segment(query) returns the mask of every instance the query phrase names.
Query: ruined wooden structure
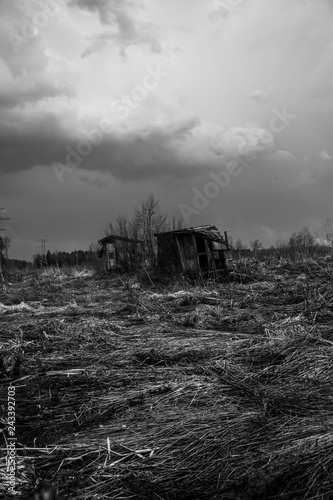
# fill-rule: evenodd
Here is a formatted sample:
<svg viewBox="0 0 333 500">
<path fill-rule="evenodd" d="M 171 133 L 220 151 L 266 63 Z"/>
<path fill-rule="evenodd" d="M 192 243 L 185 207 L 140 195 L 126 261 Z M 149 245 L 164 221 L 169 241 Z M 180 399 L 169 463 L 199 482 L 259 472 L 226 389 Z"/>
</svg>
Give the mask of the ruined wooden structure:
<svg viewBox="0 0 333 500">
<path fill-rule="evenodd" d="M 199 274 L 207 276 L 217 277 L 219 273 L 232 269 L 232 256 L 228 241 L 227 233 L 225 232 L 223 238 L 215 226 L 211 225 L 206 225 L 155 234 L 157 241 L 158 252 L 157 257 L 158 267 L 172 273 L 182 272 L 192 274 Z"/>
<path fill-rule="evenodd" d="M 140 267 L 144 262 L 144 246 L 142 241 L 115 235 L 109 235 L 99 240 L 100 248 L 98 255 L 100 258 L 104 259 L 105 264 L 105 268 L 108 272 L 115 271 L 120 271 L 125 272 L 130 271 L 134 271 Z"/>
</svg>

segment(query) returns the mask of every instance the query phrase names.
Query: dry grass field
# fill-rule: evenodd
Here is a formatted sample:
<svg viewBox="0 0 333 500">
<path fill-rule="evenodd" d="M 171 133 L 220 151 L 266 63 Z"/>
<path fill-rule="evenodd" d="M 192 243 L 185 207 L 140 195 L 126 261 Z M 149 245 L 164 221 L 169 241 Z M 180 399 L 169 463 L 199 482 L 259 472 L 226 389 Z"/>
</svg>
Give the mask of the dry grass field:
<svg viewBox="0 0 333 500">
<path fill-rule="evenodd" d="M 238 263 L 238 272 L 230 281 L 193 283 L 179 280 L 167 285 L 127 277 L 105 278 L 78 272 L 67 275 L 49 272 L 11 285 L 0 297 L 1 440 L 0 497 L 11 498 L 5 483 L 7 423 L 6 419 L 7 389 L 10 384 L 16 385 L 16 489 L 19 498 L 29 498 L 39 479 L 52 480 L 58 491 L 59 499 L 122 499 L 187 500 L 194 499 L 333 499 L 333 269 L 330 259 L 294 263 L 282 262 L 269 265 L 252 262 Z"/>
</svg>

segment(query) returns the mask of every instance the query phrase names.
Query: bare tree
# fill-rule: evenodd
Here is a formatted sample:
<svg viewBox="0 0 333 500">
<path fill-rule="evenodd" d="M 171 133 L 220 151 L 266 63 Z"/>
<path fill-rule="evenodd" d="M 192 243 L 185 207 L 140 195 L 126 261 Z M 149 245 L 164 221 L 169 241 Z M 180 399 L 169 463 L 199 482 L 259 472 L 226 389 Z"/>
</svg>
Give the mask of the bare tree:
<svg viewBox="0 0 333 500">
<path fill-rule="evenodd" d="M 315 241 L 313 236 L 310 232 L 309 228 L 307 226 L 303 226 L 302 230 L 297 233 L 292 234 L 289 240 L 289 248 L 294 252 L 298 251 L 302 253 L 304 252 L 308 252 L 311 247 L 314 246 Z"/>
<path fill-rule="evenodd" d="M 288 245 L 288 244 L 284 239 L 283 241 L 280 237 L 276 242 L 276 247 L 278 250 L 287 249 Z"/>
<path fill-rule="evenodd" d="M 8 236 L 3 237 L 5 238 L 0 237 L 0 279 L 3 284 L 3 288 L 6 292 L 7 288 L 6 274 L 3 271 L 3 266 L 5 263 L 5 258 L 7 261 L 8 257 L 8 249 L 10 244 L 10 240 Z"/>
<path fill-rule="evenodd" d="M 238 251 L 245 249 L 245 247 L 243 243 L 239 237 L 236 241 L 235 246 L 235 250 L 239 250 Z"/>
<path fill-rule="evenodd" d="M 3 252 L 6 259 L 8 259 L 8 251 L 10 246 L 11 240 L 7 235 L 4 238 L 0 236 L 0 252 Z"/>
<path fill-rule="evenodd" d="M 113 221 L 109 222 L 105 231 L 106 235 L 116 235 L 129 240 L 134 240 L 142 242 L 144 251 L 150 266 L 156 265 L 157 243 L 154 234 L 162 232 L 175 230 L 183 228 L 183 221 L 181 217 L 174 215 L 170 219 L 167 214 L 162 213 L 159 202 L 153 194 L 149 194 L 146 198 L 140 201 L 138 207 L 136 207 L 132 219 L 127 216 L 120 215 Z M 118 248 L 121 248 L 121 253 L 124 257 L 124 261 L 130 262 L 130 256 L 135 254 L 135 241 L 127 241 L 118 242 Z"/>
<path fill-rule="evenodd" d="M 171 231 L 179 230 L 184 228 L 184 221 L 182 216 L 173 214 L 170 222 L 168 230 Z"/>
<path fill-rule="evenodd" d="M 119 215 L 113 222 L 109 222 L 107 227 L 105 231 L 106 235 L 110 234 L 120 236 L 124 238 L 133 239 L 138 239 L 138 227 L 135 220 L 129 218 L 123 215 Z"/>
<path fill-rule="evenodd" d="M 254 256 L 256 256 L 258 252 L 262 247 L 262 243 L 257 239 L 250 243 L 250 245 L 252 250 L 254 254 Z"/>
<path fill-rule="evenodd" d="M 331 226 L 332 222 L 332 220 L 331 219 L 327 219 L 324 226 L 326 241 L 326 245 L 330 247 L 333 247 L 333 233 L 331 232 L 332 228 Z"/>
<path fill-rule="evenodd" d="M 150 265 L 153 266 L 156 264 L 156 239 L 154 234 L 168 230 L 169 228 L 168 216 L 161 212 L 159 200 L 157 200 L 153 194 L 149 194 L 145 199 L 140 201 L 139 206 L 135 211 L 134 219 L 136 222 L 139 232 L 140 238 L 144 243 L 147 252 Z"/>
<path fill-rule="evenodd" d="M 137 220 L 134 218 L 130 219 L 128 216 L 118 215 L 114 221 L 109 222 L 105 231 L 105 235 L 113 235 L 118 236 L 123 239 L 117 240 L 117 262 L 120 267 L 125 270 L 132 270 L 136 267 L 139 256 L 138 253 L 139 230 Z"/>
</svg>

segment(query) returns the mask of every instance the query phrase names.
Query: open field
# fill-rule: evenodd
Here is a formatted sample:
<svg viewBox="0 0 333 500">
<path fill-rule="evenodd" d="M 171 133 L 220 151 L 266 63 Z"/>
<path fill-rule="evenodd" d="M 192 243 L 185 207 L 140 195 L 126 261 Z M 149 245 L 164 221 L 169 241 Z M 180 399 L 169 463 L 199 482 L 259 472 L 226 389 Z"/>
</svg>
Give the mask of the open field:
<svg viewBox="0 0 333 500">
<path fill-rule="evenodd" d="M 17 491 L 27 499 L 38 478 L 51 479 L 57 486 L 60 499 L 183 499 L 333 499 L 333 285 L 331 260 L 267 266 L 261 263 L 237 264 L 243 275 L 230 282 L 191 284 L 185 280 L 168 286 L 140 283 L 134 278 L 100 278 L 82 273 L 70 276 L 53 274 L 27 278 L 24 282 L 11 285 L 8 292 L 0 295 L 2 446 L 0 477 L 0 496 L 12 499 L 5 484 L 5 455 L 7 389 L 10 384 L 16 385 Z"/>
</svg>

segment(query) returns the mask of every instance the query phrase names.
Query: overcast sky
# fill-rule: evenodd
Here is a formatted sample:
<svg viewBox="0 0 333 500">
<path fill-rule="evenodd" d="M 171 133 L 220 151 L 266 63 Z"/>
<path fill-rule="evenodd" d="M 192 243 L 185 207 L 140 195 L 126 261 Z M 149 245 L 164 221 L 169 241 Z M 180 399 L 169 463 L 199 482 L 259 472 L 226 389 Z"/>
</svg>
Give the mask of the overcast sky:
<svg viewBox="0 0 333 500">
<path fill-rule="evenodd" d="M 187 227 L 210 223 L 247 243 L 259 238 L 266 247 L 308 225 L 312 231 L 322 234 L 325 221 L 332 216 L 333 157 L 333 0 L 109 0 L 0 0 L 1 53 L 0 66 L 1 81 L 0 90 L 0 207 L 5 207 L 12 223 L 2 222 L 13 242 L 10 256 L 25 258 L 38 251 L 40 238 L 45 237 L 50 250 L 86 249 L 104 235 L 105 225 L 120 213 L 130 215 L 140 199 L 153 191 L 166 212 L 184 215 Z"/>
</svg>

